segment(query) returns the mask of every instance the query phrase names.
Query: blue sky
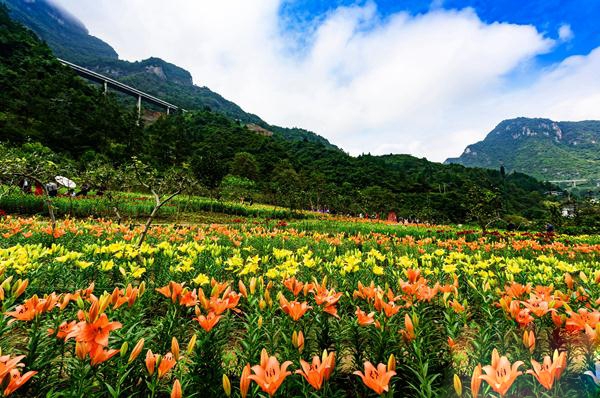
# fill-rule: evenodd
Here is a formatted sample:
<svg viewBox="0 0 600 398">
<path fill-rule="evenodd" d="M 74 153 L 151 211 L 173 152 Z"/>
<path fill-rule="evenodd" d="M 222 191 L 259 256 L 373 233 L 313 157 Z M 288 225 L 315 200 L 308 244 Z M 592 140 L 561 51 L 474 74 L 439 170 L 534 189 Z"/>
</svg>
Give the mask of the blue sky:
<svg viewBox="0 0 600 398">
<path fill-rule="evenodd" d="M 562 60 L 568 56 L 586 54 L 600 45 L 600 0 L 411 0 L 376 0 L 377 8 L 382 17 L 400 12 L 407 12 L 413 15 L 424 14 L 434 9 L 463 9 L 467 7 L 473 8 L 481 20 L 487 23 L 502 22 L 534 26 L 547 37 L 558 39 L 560 26 L 569 25 L 573 35 L 571 39 L 555 46 L 552 51 L 536 57 L 543 66 Z M 304 24 L 316 18 L 320 18 L 341 6 L 348 6 L 365 2 L 346 0 L 289 0 L 282 3 L 280 11 L 282 15 L 297 23 Z"/>
<path fill-rule="evenodd" d="M 123 59 L 134 61 L 156 56 L 190 70 L 196 84 L 208 87 L 272 124 L 290 127 L 302 127 L 322 135 L 351 154 L 370 153 L 374 154 L 405 153 L 438 161 L 457 156 L 469 145 L 480 140 L 502 120 L 519 117 L 541 117 L 559 121 L 600 119 L 600 0 L 312 0 L 120 0 L 117 13 L 112 0 L 54 0 L 82 20 L 92 34 L 110 43 Z"/>
</svg>

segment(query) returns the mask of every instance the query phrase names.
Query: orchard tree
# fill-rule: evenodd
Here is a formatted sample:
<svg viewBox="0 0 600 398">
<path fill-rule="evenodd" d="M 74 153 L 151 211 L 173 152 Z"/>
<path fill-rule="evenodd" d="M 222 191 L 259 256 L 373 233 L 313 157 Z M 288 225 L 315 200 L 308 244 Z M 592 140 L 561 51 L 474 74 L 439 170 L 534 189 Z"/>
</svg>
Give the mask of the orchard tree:
<svg viewBox="0 0 600 398">
<path fill-rule="evenodd" d="M 129 175 L 137 181 L 138 183 L 152 194 L 155 202 L 153 209 L 147 220 L 143 231 L 138 242 L 138 247 L 141 247 L 146 237 L 152 223 L 158 212 L 164 205 L 183 192 L 191 188 L 195 182 L 187 164 L 180 168 L 173 167 L 162 173 L 141 161 L 137 157 L 133 157 L 127 169 Z"/>
<path fill-rule="evenodd" d="M 472 185 L 468 191 L 467 214 L 467 220 L 475 222 L 485 231 L 490 224 L 495 221 L 501 220 L 502 206 L 501 196 L 496 190 L 492 190 L 480 187 L 481 186 Z"/>
</svg>

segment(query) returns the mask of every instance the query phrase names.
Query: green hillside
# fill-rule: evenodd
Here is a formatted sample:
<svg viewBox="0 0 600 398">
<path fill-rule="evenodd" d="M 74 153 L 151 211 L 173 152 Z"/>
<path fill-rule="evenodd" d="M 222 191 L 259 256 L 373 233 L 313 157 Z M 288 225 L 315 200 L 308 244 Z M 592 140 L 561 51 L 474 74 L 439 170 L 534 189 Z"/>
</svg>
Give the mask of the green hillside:
<svg viewBox="0 0 600 398">
<path fill-rule="evenodd" d="M 327 139 L 307 130 L 274 126 L 269 124 L 256 115 L 246 112 L 242 108 L 206 87 L 193 85 L 191 74 L 184 69 L 155 57 L 136 62 L 120 61 L 117 54 L 110 45 L 97 38 L 90 35 L 84 25 L 75 18 L 46 0 L 25 1 L 21 0 L 0 0 L 8 7 L 12 17 L 31 29 L 48 44 L 56 56 L 111 77 L 188 110 L 209 109 L 226 115 L 243 123 L 255 124 L 287 140 L 319 142 L 331 147 L 335 148 Z"/>
<path fill-rule="evenodd" d="M 480 142 L 468 146 L 460 157 L 447 159 L 445 163 L 456 163 L 471 167 L 483 167 L 497 169 L 503 163 L 507 171 L 525 172 L 540 179 L 552 181 L 559 180 L 586 179 L 590 181 L 600 180 L 600 121 L 556 122 L 546 119 L 517 118 L 503 121 Z"/>
</svg>

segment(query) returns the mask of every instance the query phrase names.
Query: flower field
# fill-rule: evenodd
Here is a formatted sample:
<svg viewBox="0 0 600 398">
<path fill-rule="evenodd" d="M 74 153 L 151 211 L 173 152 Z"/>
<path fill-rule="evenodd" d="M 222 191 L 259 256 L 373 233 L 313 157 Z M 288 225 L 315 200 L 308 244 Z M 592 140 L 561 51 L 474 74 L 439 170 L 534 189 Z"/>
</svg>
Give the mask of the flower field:
<svg viewBox="0 0 600 398">
<path fill-rule="evenodd" d="M 241 222 L 228 225 L 153 226 L 141 247 L 137 243 L 142 227 L 121 225 L 105 220 L 61 221 L 54 231 L 43 219 L 6 217 L 0 222 L 0 393 L 6 396 L 89 397 L 232 396 L 237 397 L 296 396 L 300 397 L 389 396 L 414 397 L 597 397 L 600 391 L 600 238 L 596 236 L 566 236 L 545 234 L 463 231 L 449 227 L 405 226 L 361 220 L 315 220 L 291 222 Z"/>
</svg>

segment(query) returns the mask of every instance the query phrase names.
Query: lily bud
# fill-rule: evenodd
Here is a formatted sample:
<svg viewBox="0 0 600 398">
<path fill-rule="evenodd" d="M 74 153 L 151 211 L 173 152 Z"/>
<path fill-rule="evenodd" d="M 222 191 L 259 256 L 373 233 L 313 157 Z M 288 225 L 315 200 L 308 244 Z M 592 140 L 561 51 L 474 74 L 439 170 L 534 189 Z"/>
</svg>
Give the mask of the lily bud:
<svg viewBox="0 0 600 398">
<path fill-rule="evenodd" d="M 190 355 L 191 356 L 196 344 L 197 336 L 198 335 L 194 334 L 188 343 L 186 352 L 189 358 Z"/>
<path fill-rule="evenodd" d="M 181 398 L 182 396 L 182 390 L 180 382 L 178 379 L 176 379 L 173 385 L 173 386 L 170 397 L 173 398 Z"/>
<path fill-rule="evenodd" d="M 256 277 L 252 277 L 250 281 L 250 294 L 253 295 L 254 295 L 256 288 L 256 283 L 257 281 Z"/>
<path fill-rule="evenodd" d="M 87 348 L 87 344 L 84 342 L 76 342 L 76 346 L 75 353 L 76 351 L 76 356 L 81 360 L 85 359 L 86 356 L 88 351 Z"/>
<path fill-rule="evenodd" d="M 396 360 L 394 354 L 391 354 L 388 360 L 387 366 L 387 370 L 390 371 L 395 371 L 396 369 Z"/>
<path fill-rule="evenodd" d="M 456 374 L 454 374 L 454 389 L 457 395 L 460 397 L 462 396 L 462 383 L 460 377 Z"/>
<path fill-rule="evenodd" d="M 261 299 L 259 303 L 259 308 L 261 311 L 265 309 L 267 305 L 264 299 Z"/>
<path fill-rule="evenodd" d="M 92 304 L 88 312 L 88 314 L 90 322 L 95 322 L 98 317 L 99 313 L 99 304 L 98 300 L 93 300 Z"/>
<path fill-rule="evenodd" d="M 178 361 L 180 352 L 179 345 L 177 340 L 176 337 L 172 337 L 171 347 L 171 351 L 176 361 Z"/>
<path fill-rule="evenodd" d="M 300 353 L 303 351 L 304 345 L 304 336 L 302 331 L 301 330 L 298 334 L 297 339 L 297 347 Z"/>
<path fill-rule="evenodd" d="M 223 374 L 222 381 L 224 391 L 227 397 L 230 397 L 231 395 L 231 384 L 229 379 L 227 375 L 225 374 Z"/>
<path fill-rule="evenodd" d="M 292 339 L 292 345 L 297 348 L 298 348 L 298 336 L 296 331 L 294 331 L 292 335 L 291 341 Z"/>
<path fill-rule="evenodd" d="M 17 298 L 22 295 L 28 286 L 29 282 L 28 278 L 23 281 L 19 280 L 16 285 L 17 287 L 15 292 L 14 297 Z"/>
<path fill-rule="evenodd" d="M 138 342 L 134 347 L 130 355 L 128 360 L 128 364 L 132 362 L 138 357 L 142 350 L 145 342 L 144 338 L 141 338 Z"/>
<path fill-rule="evenodd" d="M 76 301 L 76 303 L 79 309 L 84 309 L 84 303 L 81 297 L 78 297 Z"/>
<path fill-rule="evenodd" d="M 99 300 L 98 315 L 103 313 L 106 309 L 110 303 L 111 297 L 111 295 L 107 293 L 104 293 L 100 298 Z"/>
<path fill-rule="evenodd" d="M 10 285 L 13 278 L 13 276 L 11 276 L 4 280 L 0 286 L 0 288 L 4 289 L 5 291 L 9 291 L 11 290 L 11 286 Z"/>
<path fill-rule="evenodd" d="M 248 377 L 251 375 L 251 369 L 250 364 L 247 364 L 243 369 L 240 379 L 240 393 L 242 398 L 246 398 L 251 381 Z"/>
<path fill-rule="evenodd" d="M 155 369 L 157 360 L 151 350 L 148 350 L 146 355 L 145 362 L 146 367 L 149 374 L 151 377 L 154 373 Z"/>
<path fill-rule="evenodd" d="M 263 324 L 263 318 L 264 317 L 260 316 L 257 323 L 258 324 L 258 328 L 261 328 Z"/>
<path fill-rule="evenodd" d="M 145 281 L 143 281 L 139 286 L 139 296 L 142 296 L 144 294 L 146 287 Z"/>
<path fill-rule="evenodd" d="M 120 349 L 120 354 L 121 358 L 124 358 L 127 353 L 128 349 L 128 343 L 126 340 L 122 345 Z"/>
<path fill-rule="evenodd" d="M 244 298 L 247 298 L 248 294 L 245 286 L 242 280 L 239 280 L 238 283 L 238 288 L 240 292 Z"/>
</svg>

